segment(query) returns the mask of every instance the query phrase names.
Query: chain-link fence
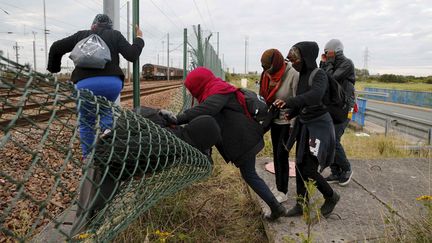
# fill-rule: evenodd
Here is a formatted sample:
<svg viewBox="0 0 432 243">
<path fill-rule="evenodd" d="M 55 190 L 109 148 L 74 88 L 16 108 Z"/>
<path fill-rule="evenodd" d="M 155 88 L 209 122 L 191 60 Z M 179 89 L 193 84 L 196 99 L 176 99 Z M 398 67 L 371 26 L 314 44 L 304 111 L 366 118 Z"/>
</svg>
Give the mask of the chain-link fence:
<svg viewBox="0 0 432 243">
<path fill-rule="evenodd" d="M 89 91 L 77 91 L 71 83 L 59 82 L 53 77 L 40 74 L 0 56 L 0 242 L 18 241 L 53 242 L 89 239 L 99 241 L 106 241 L 113 238 L 133 220 L 163 197 L 171 194 L 201 178 L 208 176 L 211 170 L 211 162 L 199 151 L 181 140 L 168 131 L 132 111 L 123 109 L 101 97 L 95 96 Z M 90 127 L 92 138 L 88 144 L 88 155 L 83 159 L 80 147 L 80 130 L 78 125 Z M 170 108 L 176 110 L 183 109 L 182 105 Z"/>
<path fill-rule="evenodd" d="M 191 67 L 195 68 L 199 66 L 204 66 L 208 68 L 217 76 L 225 80 L 225 74 L 222 65 L 222 63 L 214 48 L 210 42 L 211 37 L 213 36 L 211 32 L 205 36 L 205 35 L 201 29 L 200 25 L 196 26 L 193 26 L 193 34 L 191 39 L 187 42 L 190 47 L 191 61 Z"/>
</svg>

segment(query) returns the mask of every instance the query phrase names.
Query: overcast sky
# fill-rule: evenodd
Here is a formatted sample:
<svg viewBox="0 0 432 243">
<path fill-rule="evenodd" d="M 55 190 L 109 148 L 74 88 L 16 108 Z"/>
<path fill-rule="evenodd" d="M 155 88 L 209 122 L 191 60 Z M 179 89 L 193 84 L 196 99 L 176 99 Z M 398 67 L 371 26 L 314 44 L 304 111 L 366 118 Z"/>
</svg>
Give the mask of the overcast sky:
<svg viewBox="0 0 432 243">
<path fill-rule="evenodd" d="M 314 40 L 319 44 L 321 53 L 326 42 L 333 38 L 338 38 L 344 43 L 346 56 L 352 59 L 357 68 L 364 68 L 365 49 L 368 49 L 367 65 L 371 73 L 386 73 L 407 74 L 419 76 L 432 75 L 432 0 L 330 0 L 326 1 L 310 0 L 293 0 L 289 1 L 275 0 L 140 0 L 140 24 L 143 28 L 146 45 L 141 56 L 141 63 L 157 63 L 159 53 L 159 62 L 166 64 L 166 33 L 170 34 L 171 49 L 176 49 L 170 53 L 174 66 L 181 66 L 183 28 L 187 28 L 192 35 L 192 25 L 200 24 L 207 33 L 220 32 L 220 55 L 224 57 L 225 66 L 238 72 L 245 72 L 245 39 L 248 38 L 247 71 L 261 71 L 259 59 L 263 51 L 270 48 L 278 48 L 285 56 L 290 47 L 299 41 Z M 12 46 L 18 41 L 20 62 L 29 62 L 33 64 L 32 31 L 36 32 L 37 58 L 37 68 L 41 71 L 45 64 L 43 29 L 43 0 L 0 0 L 0 50 L 15 60 L 15 51 Z M 95 15 L 103 11 L 103 0 L 46 0 L 47 26 L 51 34 L 48 35 L 48 49 L 52 42 L 72 34 L 79 30 L 89 28 Z M 120 29 L 126 36 L 126 0 L 120 0 L 121 12 Z M 64 55 L 62 66 L 73 66 L 72 62 Z M 210 40 L 216 48 L 216 33 Z"/>
</svg>

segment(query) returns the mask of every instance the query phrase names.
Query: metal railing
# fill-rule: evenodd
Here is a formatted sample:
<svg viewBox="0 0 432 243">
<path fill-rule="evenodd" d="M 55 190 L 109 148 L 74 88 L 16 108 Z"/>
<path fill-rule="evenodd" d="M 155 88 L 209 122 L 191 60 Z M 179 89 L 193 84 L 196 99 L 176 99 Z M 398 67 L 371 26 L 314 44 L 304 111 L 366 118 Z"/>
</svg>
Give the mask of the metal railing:
<svg viewBox="0 0 432 243">
<path fill-rule="evenodd" d="M 426 140 L 428 145 L 432 145 L 432 121 L 428 121 L 416 118 L 415 117 L 403 116 L 389 112 L 382 111 L 377 109 L 366 107 L 366 117 L 371 117 L 373 121 L 377 121 L 380 122 L 380 125 L 383 125 L 385 129 L 385 136 L 389 133 L 392 128 L 416 137 Z"/>
</svg>

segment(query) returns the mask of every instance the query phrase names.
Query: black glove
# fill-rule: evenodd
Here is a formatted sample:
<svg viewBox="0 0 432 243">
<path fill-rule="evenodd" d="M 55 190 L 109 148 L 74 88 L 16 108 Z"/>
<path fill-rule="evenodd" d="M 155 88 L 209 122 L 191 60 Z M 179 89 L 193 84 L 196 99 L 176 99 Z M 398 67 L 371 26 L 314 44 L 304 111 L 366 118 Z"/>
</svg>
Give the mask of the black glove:
<svg viewBox="0 0 432 243">
<path fill-rule="evenodd" d="M 174 114 L 174 113 L 168 110 L 161 109 L 159 112 L 159 114 L 162 118 L 166 120 L 168 124 L 177 124 L 177 118 Z"/>
</svg>

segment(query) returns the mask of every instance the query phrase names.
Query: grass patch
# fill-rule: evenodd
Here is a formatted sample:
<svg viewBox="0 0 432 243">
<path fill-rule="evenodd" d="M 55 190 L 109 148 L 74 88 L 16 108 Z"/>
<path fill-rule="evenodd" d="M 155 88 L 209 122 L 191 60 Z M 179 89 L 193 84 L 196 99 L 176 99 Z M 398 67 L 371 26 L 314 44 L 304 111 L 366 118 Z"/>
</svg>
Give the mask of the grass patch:
<svg viewBox="0 0 432 243">
<path fill-rule="evenodd" d="M 196 183 L 170 197 L 163 199 L 132 224 L 116 238 L 115 242 L 267 242 L 260 214 L 261 210 L 253 201 L 246 185 L 242 179 L 238 169 L 230 164 L 226 164 L 218 153 L 214 153 L 214 169 L 210 178 Z M 371 159 L 417 157 L 430 157 L 430 154 L 414 154 L 397 147 L 408 143 L 399 138 L 373 134 L 369 137 L 357 137 L 352 129 L 347 129 L 341 140 L 349 159 Z M 419 217 L 407 227 L 395 225 L 401 221 L 388 221 L 388 236 L 389 242 L 410 242 L 410 240 L 423 239 L 429 236 L 430 216 L 426 217 Z M 272 157 L 272 147 L 269 131 L 265 136 L 265 146 L 258 156 Z M 290 154 L 290 158 L 295 158 L 294 148 Z M 404 231 L 395 233 L 395 229 L 404 229 Z M 417 242 L 429 242 L 421 240 Z"/>
<path fill-rule="evenodd" d="M 253 201 L 246 185 L 243 181 L 237 168 L 230 164 L 226 164 L 218 153 L 214 153 L 214 169 L 211 177 L 204 181 L 198 182 L 168 198 L 162 199 L 116 238 L 115 242 L 184 242 L 267 242 L 260 214 L 261 210 Z"/>
<path fill-rule="evenodd" d="M 419 91 L 423 91 L 432 92 L 432 84 L 422 83 L 418 82 L 408 83 L 387 83 L 372 81 L 357 81 L 355 85 L 356 86 L 356 90 L 364 90 L 365 87 L 378 88 L 393 89 L 404 90 Z"/>
</svg>

